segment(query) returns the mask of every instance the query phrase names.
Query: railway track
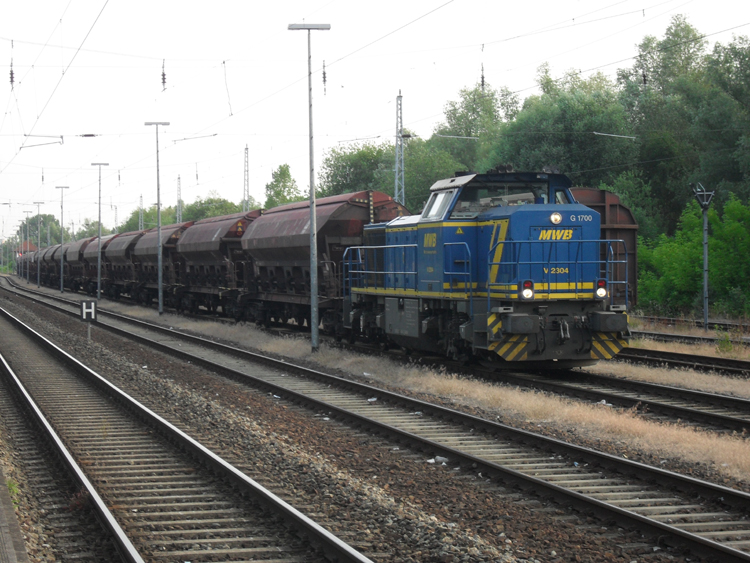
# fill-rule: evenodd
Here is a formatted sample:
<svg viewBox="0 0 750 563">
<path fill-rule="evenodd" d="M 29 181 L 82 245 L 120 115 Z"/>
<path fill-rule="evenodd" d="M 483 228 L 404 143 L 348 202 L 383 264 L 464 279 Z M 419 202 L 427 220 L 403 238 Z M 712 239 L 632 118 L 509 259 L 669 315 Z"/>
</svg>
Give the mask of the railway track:
<svg viewBox="0 0 750 563">
<path fill-rule="evenodd" d="M 661 331 L 642 331 L 632 330 L 633 336 L 655 341 L 664 342 L 682 342 L 694 344 L 702 343 L 715 344 L 721 339 L 713 336 L 703 335 L 701 336 L 676 333 L 669 333 Z M 739 344 L 750 345 L 750 337 L 732 337 L 731 340 Z"/>
<path fill-rule="evenodd" d="M 291 402 L 300 403 L 348 423 L 383 435 L 433 456 L 436 463 L 446 463 L 494 476 L 504 482 L 518 485 L 543 496 L 553 496 L 563 502 L 660 536 L 671 544 L 682 545 L 723 561 L 750 561 L 750 495 L 613 456 L 561 442 L 371 387 L 282 363 L 282 374 L 275 370 L 263 377 L 249 376 L 241 367 L 251 361 L 272 361 L 246 352 L 201 340 L 200 347 L 211 348 L 198 356 L 194 345 L 190 356 L 185 355 L 185 341 L 173 331 L 165 330 L 158 337 L 159 343 L 150 344 L 194 363 L 199 363 Z M 138 334 L 147 327 L 128 325 L 127 330 L 146 344 L 147 336 Z"/>
<path fill-rule="evenodd" d="M 632 316 L 632 317 L 651 324 L 660 325 L 667 327 L 674 326 L 690 326 L 699 328 L 703 328 L 704 324 L 702 320 L 692 320 L 651 316 Z M 750 328 L 750 323 L 746 322 L 742 323 L 737 322 L 719 321 L 709 321 L 708 325 L 712 328 L 729 332 L 736 331 L 747 333 Z"/>
<path fill-rule="evenodd" d="M 3 310 L 0 327 L 5 375 L 45 429 L 49 439 L 55 443 L 81 488 L 77 496 L 83 504 L 92 504 L 124 561 L 229 561 L 264 559 L 282 562 L 331 560 L 363 563 L 370 560 L 237 470 L 71 357 Z"/>
<path fill-rule="evenodd" d="M 743 378 L 750 377 L 750 362 L 742 360 L 708 356 L 703 356 L 637 348 L 626 348 L 619 353 L 613 361 L 623 360 L 653 366 L 664 366 L 672 368 L 686 368 L 706 372 L 716 372 Z"/>
<path fill-rule="evenodd" d="M 80 497 L 80 485 L 64 470 L 56 453 L 43 441 L 39 440 L 39 429 L 16 400 L 12 389 L 5 378 L 0 376 L 0 431 L 9 456 L 13 459 L 12 472 L 4 474 L 7 479 L 1 486 L 8 486 L 19 513 L 25 515 L 21 521 L 23 533 L 29 543 L 28 551 L 36 560 L 59 561 L 65 558 L 82 563 L 121 560 L 112 539 L 102 534 L 102 529 L 93 510 Z M 0 561 L 5 560 L 0 552 Z"/>
<path fill-rule="evenodd" d="M 542 375 L 494 372 L 488 376 L 509 384 L 532 388 L 603 404 L 635 409 L 641 414 L 662 421 L 689 421 L 705 430 L 724 432 L 729 431 L 745 435 L 750 431 L 750 400 L 655 384 L 575 371 L 567 374 L 559 373 L 554 377 Z"/>
</svg>

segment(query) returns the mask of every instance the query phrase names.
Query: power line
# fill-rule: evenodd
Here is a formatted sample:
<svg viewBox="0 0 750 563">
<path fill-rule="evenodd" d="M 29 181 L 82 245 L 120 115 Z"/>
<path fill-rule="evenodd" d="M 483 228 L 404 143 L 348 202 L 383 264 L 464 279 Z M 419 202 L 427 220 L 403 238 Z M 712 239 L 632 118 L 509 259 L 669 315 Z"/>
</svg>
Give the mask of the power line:
<svg viewBox="0 0 750 563">
<path fill-rule="evenodd" d="M 54 87 L 42 109 L 37 116 L 26 138 L 31 135 L 35 128 L 58 89 L 64 77 L 67 70 L 71 67 L 82 47 L 88 38 L 102 14 L 110 0 L 105 0 L 105 2 L 80 44 L 78 48 L 63 71 L 58 81 Z M 19 149 L 0 171 L 0 175 L 11 165 L 21 150 Z M 22 148 L 27 144 L 25 139 L 20 148 Z"/>
</svg>

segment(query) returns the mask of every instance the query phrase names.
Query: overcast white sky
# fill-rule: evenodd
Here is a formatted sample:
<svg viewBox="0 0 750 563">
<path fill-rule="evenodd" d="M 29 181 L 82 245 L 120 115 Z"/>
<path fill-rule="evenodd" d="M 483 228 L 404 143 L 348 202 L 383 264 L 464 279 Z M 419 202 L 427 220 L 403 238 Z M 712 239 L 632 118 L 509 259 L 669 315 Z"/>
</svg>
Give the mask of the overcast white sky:
<svg viewBox="0 0 750 563">
<path fill-rule="evenodd" d="M 143 123 L 153 121 L 172 123 L 159 129 L 161 196 L 163 206 L 175 205 L 179 175 L 183 201 L 190 203 L 213 192 L 236 203 L 243 197 L 245 145 L 249 147 L 250 194 L 261 203 L 273 170 L 288 163 L 301 190 L 308 190 L 307 32 L 287 30 L 288 23 L 330 23 L 331 31 L 312 31 L 313 98 L 316 172 L 327 150 L 356 139 L 392 140 L 395 134 L 397 94 L 402 91 L 404 126 L 426 139 L 441 120 L 445 102 L 457 99 L 459 90 L 479 83 L 483 64 L 485 79 L 492 87 L 506 86 L 523 98 L 536 93 L 535 78 L 538 65 L 548 61 L 555 77 L 572 68 L 615 76 L 616 69 L 631 66 L 636 47 L 647 34 L 662 37 L 674 14 L 683 14 L 712 43 L 729 43 L 734 35 L 750 35 L 750 5 L 744 0 L 549 0 L 502 2 L 495 0 L 426 0 L 363 2 L 348 0 L 308 0 L 187 2 L 172 0 L 28 0 L 4 3 L 0 9 L 0 71 L 3 111 L 0 127 L 0 204 L 5 237 L 12 235 L 27 210 L 36 213 L 35 201 L 44 201 L 40 211 L 60 216 L 60 186 L 70 186 L 65 192 L 65 225 L 97 218 L 98 172 L 90 163 L 108 162 L 102 170 L 102 223 L 108 228 L 124 220 L 143 201 L 146 208 L 156 203 L 156 129 Z M 325 60 L 327 81 L 324 93 L 321 69 Z M 15 87 L 8 78 L 12 60 Z M 166 74 L 166 89 L 162 88 L 162 64 Z"/>
</svg>

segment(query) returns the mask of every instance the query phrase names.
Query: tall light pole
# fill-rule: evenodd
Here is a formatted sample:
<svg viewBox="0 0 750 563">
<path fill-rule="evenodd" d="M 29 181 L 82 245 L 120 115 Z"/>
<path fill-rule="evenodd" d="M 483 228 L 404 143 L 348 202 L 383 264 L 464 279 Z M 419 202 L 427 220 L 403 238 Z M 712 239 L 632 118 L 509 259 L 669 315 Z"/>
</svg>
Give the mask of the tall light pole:
<svg viewBox="0 0 750 563">
<path fill-rule="evenodd" d="M 23 211 L 23 213 L 27 214 L 26 221 L 25 220 L 26 226 L 26 253 L 30 252 L 29 251 L 29 238 L 30 240 L 29 231 L 29 215 L 34 211 Z M 27 259 L 23 260 L 26 264 L 26 280 L 28 285 L 30 282 L 29 278 L 30 276 L 30 265 Z"/>
<path fill-rule="evenodd" d="M 5 217 L 3 217 L 3 238 L 5 238 Z M 7 205 L 8 207 L 8 211 L 10 211 L 10 202 L 6 203 L 0 203 L 0 205 Z M 3 245 L 3 260 L 5 260 L 5 246 L 7 246 L 8 245 Z M 10 256 L 8 256 L 8 265 L 10 268 Z M 4 244 L 7 241 L 3 240 Z M 10 248 L 7 249 L 10 250 Z"/>
<path fill-rule="evenodd" d="M 0 203 L 0 205 L 8 205 L 9 207 L 9 212 L 11 208 L 11 204 L 12 203 L 8 202 L 6 203 Z M 3 251 L 2 257 L 3 263 L 4 261 L 4 249 L 6 245 L 4 244 L 2 248 L 2 253 Z M 3 218 L 3 230 L 2 234 L 4 238 L 4 216 Z M 9 266 L 10 261 L 10 257 L 9 256 L 8 265 Z M 3 241 L 4 243 L 7 241 Z"/>
<path fill-rule="evenodd" d="M 330 24 L 289 24 L 288 30 L 306 30 L 308 37 L 308 87 L 309 119 L 309 134 L 310 210 L 310 302 L 311 312 L 310 321 L 312 353 L 317 352 L 319 348 L 319 322 L 318 299 L 317 252 L 317 233 L 314 170 L 313 130 L 312 88 L 311 69 L 311 30 L 330 30 Z"/>
<path fill-rule="evenodd" d="M 60 224 L 61 230 L 60 263 L 60 289 L 61 293 L 64 293 L 64 286 L 63 273 L 64 263 L 63 261 L 64 257 L 63 253 L 64 233 L 64 217 L 63 213 L 64 207 L 64 201 L 63 199 L 64 189 L 69 189 L 69 186 L 56 186 L 56 189 L 61 189 L 61 217 Z"/>
<path fill-rule="evenodd" d="M 18 237 L 21 242 L 20 245 L 20 250 L 18 258 L 17 257 L 15 267 L 16 273 L 19 277 L 22 277 L 22 268 L 23 264 L 21 260 L 17 259 L 22 255 L 23 251 L 23 221 L 21 221 L 18 226 L 19 233 Z M 19 267 L 20 264 L 20 269 Z"/>
<path fill-rule="evenodd" d="M 38 240 L 37 261 L 37 287 L 40 288 L 40 259 L 39 252 L 41 248 L 41 224 L 40 205 L 45 202 L 32 202 L 37 205 L 38 225 Z"/>
<path fill-rule="evenodd" d="M 98 213 L 98 238 L 97 261 L 97 300 L 99 300 L 101 296 L 101 235 L 102 237 L 101 228 L 101 167 L 110 165 L 107 163 L 91 163 L 92 166 L 99 166 L 99 190 Z"/>
<path fill-rule="evenodd" d="M 171 124 L 168 122 L 145 122 L 146 126 L 156 125 L 156 158 L 157 180 L 157 233 L 158 241 L 157 245 L 158 289 L 158 312 L 160 316 L 163 312 L 163 289 L 162 285 L 163 281 L 162 262 L 161 222 L 160 188 L 159 167 L 159 154 L 158 131 L 159 125 L 166 126 Z"/>
<path fill-rule="evenodd" d="M 23 228 L 24 224 L 22 220 L 18 225 L 19 233 L 19 238 L 21 242 L 19 255 L 18 259 L 22 256 L 23 252 Z M 17 259 L 15 265 L 16 269 L 16 273 L 21 279 L 23 276 L 23 261 Z"/>
</svg>

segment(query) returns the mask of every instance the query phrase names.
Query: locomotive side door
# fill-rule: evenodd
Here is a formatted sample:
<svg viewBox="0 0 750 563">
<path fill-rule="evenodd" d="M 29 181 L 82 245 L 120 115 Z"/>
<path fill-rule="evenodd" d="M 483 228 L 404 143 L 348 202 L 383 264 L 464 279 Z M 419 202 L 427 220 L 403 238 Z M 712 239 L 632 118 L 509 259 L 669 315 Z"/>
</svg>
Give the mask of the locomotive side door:
<svg viewBox="0 0 750 563">
<path fill-rule="evenodd" d="M 431 197 L 424 209 L 418 225 L 417 249 L 418 263 L 418 291 L 437 294 L 442 293 L 444 265 L 443 238 L 444 220 L 452 205 L 456 190 L 444 190 L 431 193 Z"/>
</svg>

